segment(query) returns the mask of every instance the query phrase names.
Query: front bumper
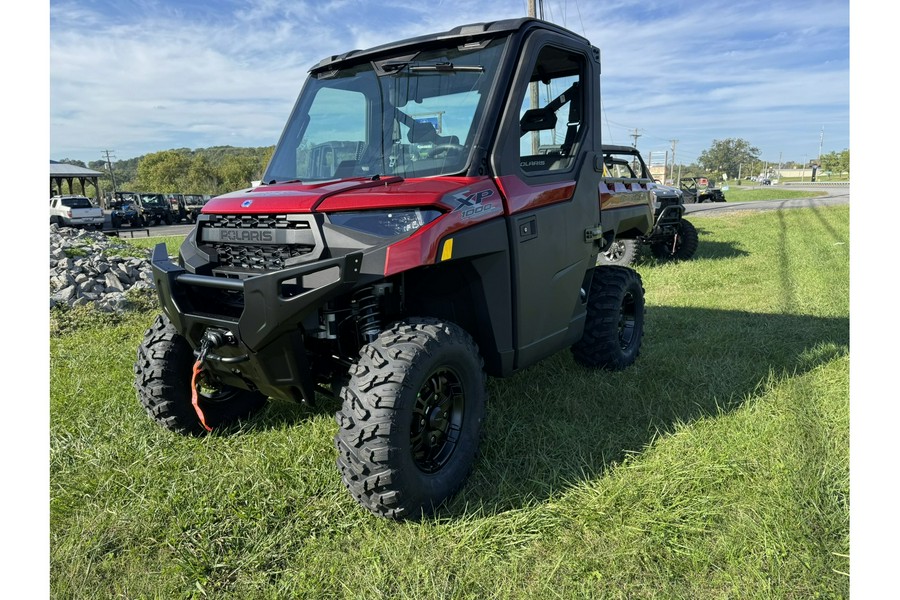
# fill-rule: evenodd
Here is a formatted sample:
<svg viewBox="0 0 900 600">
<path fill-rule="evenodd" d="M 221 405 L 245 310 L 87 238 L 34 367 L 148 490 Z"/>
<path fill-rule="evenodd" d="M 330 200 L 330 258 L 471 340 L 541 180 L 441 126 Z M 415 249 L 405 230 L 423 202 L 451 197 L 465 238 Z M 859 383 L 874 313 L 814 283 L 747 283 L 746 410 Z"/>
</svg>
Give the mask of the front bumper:
<svg viewBox="0 0 900 600">
<path fill-rule="evenodd" d="M 154 249 L 151 260 L 154 280 L 162 309 L 178 331 L 196 350 L 205 331 L 210 328 L 229 332 L 231 343 L 215 350 L 207 359 L 207 367 L 227 384 L 261 391 L 269 396 L 311 401 L 314 393 L 314 381 L 304 347 L 301 322 L 327 301 L 349 291 L 358 280 L 364 253 L 355 252 L 336 258 L 317 261 L 244 279 L 192 274 L 169 258 L 165 244 L 159 244 Z M 210 301 L 209 291 L 230 295 L 231 311 Z"/>
</svg>

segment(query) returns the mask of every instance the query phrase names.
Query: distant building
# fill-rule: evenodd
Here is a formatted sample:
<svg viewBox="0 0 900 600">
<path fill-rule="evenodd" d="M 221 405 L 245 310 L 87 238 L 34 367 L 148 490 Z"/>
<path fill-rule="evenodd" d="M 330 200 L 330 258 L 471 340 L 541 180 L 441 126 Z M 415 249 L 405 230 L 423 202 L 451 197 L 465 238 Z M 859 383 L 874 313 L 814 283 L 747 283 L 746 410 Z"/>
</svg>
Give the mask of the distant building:
<svg viewBox="0 0 900 600">
<path fill-rule="evenodd" d="M 79 194 L 89 197 L 93 197 L 97 203 L 101 205 L 101 195 L 99 185 L 99 179 L 105 173 L 78 166 L 50 160 L 50 196 L 65 194 Z M 93 196 L 88 195 L 86 188 L 87 183 L 93 186 Z M 79 182 L 80 192 L 74 185 L 75 180 Z M 68 184 L 64 187 L 63 183 Z"/>
</svg>

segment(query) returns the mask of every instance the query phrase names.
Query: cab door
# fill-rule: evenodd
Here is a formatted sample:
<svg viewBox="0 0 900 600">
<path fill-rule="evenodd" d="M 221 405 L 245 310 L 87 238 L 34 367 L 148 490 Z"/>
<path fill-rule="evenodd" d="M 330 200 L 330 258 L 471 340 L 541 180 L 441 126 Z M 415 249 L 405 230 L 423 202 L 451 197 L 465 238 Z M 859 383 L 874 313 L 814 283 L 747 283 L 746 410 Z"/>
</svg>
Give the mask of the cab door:
<svg viewBox="0 0 900 600">
<path fill-rule="evenodd" d="M 532 32 L 524 43 L 491 158 L 497 184 L 504 197 L 512 269 L 516 368 L 523 368 L 579 340 L 584 327 L 586 292 L 598 250 L 586 232 L 600 224 L 599 193 L 600 178 L 598 114 L 599 108 L 599 52 L 587 45 L 550 31 L 540 30 Z"/>
</svg>

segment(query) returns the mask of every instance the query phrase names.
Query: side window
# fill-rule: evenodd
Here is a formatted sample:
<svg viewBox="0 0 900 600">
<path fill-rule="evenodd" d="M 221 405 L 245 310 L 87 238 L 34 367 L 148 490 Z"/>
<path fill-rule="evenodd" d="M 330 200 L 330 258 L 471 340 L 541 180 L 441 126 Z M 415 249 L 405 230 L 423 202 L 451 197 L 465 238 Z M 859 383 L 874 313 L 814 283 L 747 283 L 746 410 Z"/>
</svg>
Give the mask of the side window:
<svg viewBox="0 0 900 600">
<path fill-rule="evenodd" d="M 585 65 L 583 56 L 558 48 L 548 46 L 542 49 L 532 71 L 530 82 L 520 103 L 520 132 L 519 155 L 521 169 L 528 175 L 569 169 L 577 152 L 584 128 L 583 111 Z"/>
<path fill-rule="evenodd" d="M 614 158 L 607 156 L 604 161 L 604 176 L 616 179 L 637 179 L 639 170 L 635 171 L 632 167 L 626 160 Z"/>
<path fill-rule="evenodd" d="M 309 110 L 310 124 L 296 150 L 296 174 L 299 179 L 328 179 L 334 177 L 343 162 L 345 165 L 355 164 L 366 139 L 366 99 L 360 92 L 326 88 L 318 92 Z"/>
</svg>

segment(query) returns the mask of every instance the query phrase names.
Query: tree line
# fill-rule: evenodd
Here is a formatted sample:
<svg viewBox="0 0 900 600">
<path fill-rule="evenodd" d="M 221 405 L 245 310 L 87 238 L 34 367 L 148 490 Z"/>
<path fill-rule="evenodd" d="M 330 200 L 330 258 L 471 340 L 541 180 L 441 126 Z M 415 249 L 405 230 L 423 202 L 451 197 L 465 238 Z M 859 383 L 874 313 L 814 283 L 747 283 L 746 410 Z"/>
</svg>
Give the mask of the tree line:
<svg viewBox="0 0 900 600">
<path fill-rule="evenodd" d="M 106 160 L 84 162 L 79 160 L 63 159 L 59 161 L 105 173 L 98 181 L 104 194 L 109 194 L 114 190 L 144 192 L 201 194 L 216 195 L 248 187 L 251 181 L 260 180 L 274 150 L 274 146 L 249 148 L 226 146 L 218 146 L 193 150 L 185 148 L 160 151 L 129 159 L 112 161 L 112 175 Z"/>
<path fill-rule="evenodd" d="M 719 176 L 726 174 L 729 179 L 759 175 L 767 166 L 770 171 L 779 167 L 787 169 L 809 168 L 814 164 L 818 164 L 820 172 L 829 171 L 836 175 L 845 174 L 849 175 L 850 167 L 850 153 L 848 148 L 838 152 L 833 151 L 822 155 L 819 160 L 814 159 L 804 163 L 789 161 L 778 164 L 761 160 L 759 148 L 753 146 L 746 140 L 739 138 L 728 138 L 724 140 L 713 140 L 711 147 L 700 154 L 696 167 L 701 173 Z"/>
<path fill-rule="evenodd" d="M 113 189 L 143 192 L 203 194 L 217 195 L 249 186 L 251 181 L 260 180 L 275 146 L 248 148 L 218 146 L 193 150 L 186 148 L 166 150 L 124 160 L 117 160 L 112 163 L 112 177 L 106 160 L 91 161 L 86 164 L 82 161 L 64 159 L 60 161 L 105 173 L 99 182 L 104 193 L 109 194 Z M 759 149 L 743 138 L 727 138 L 723 140 L 713 140 L 711 146 L 699 155 L 697 163 L 685 166 L 682 175 L 708 175 L 718 178 L 726 174 L 728 179 L 743 178 L 760 174 L 767 164 L 770 169 L 778 165 L 761 161 Z M 839 152 L 833 151 L 822 155 L 819 164 L 819 171 L 829 171 L 836 175 L 849 174 L 850 166 L 849 148 Z M 811 165 L 788 161 L 781 164 L 782 168 L 799 168 Z"/>
</svg>

